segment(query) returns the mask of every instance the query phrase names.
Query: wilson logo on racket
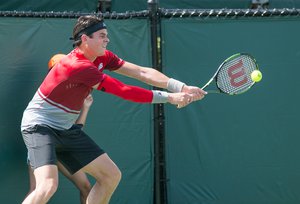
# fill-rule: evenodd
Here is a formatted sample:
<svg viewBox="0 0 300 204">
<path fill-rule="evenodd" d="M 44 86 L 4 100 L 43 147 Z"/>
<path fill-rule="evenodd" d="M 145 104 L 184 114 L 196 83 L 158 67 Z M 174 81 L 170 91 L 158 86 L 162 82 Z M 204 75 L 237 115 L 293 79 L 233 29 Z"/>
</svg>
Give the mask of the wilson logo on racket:
<svg viewBox="0 0 300 204">
<path fill-rule="evenodd" d="M 243 66 L 243 61 L 241 60 L 239 60 L 238 63 L 237 63 L 229 68 L 227 72 L 230 79 L 230 83 L 233 87 L 237 87 L 241 86 L 246 83 L 248 82 L 248 78 L 247 78 L 245 70 Z"/>
<path fill-rule="evenodd" d="M 224 61 L 219 67 L 215 73 L 212 77 L 201 89 L 205 89 L 212 84 L 215 84 L 214 88 L 206 91 L 209 93 L 222 93 L 230 95 L 235 95 L 243 93 L 250 89 L 254 84 L 255 82 L 252 81 L 250 75 L 254 70 L 258 70 L 258 66 L 255 59 L 251 55 L 244 53 L 238 53 L 231 56 Z M 215 83 L 211 82 L 215 81 Z"/>
</svg>

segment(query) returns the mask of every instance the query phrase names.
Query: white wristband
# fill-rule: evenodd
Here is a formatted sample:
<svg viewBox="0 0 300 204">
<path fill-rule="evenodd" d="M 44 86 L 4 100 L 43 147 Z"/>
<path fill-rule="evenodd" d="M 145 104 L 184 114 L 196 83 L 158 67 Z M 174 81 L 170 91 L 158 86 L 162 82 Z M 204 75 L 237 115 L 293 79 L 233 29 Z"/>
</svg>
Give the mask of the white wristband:
<svg viewBox="0 0 300 204">
<path fill-rule="evenodd" d="M 186 84 L 182 82 L 174 79 L 172 78 L 171 77 L 168 81 L 167 86 L 167 90 L 171 92 L 177 93 L 182 91 L 183 86 Z"/>
<path fill-rule="evenodd" d="M 152 90 L 153 94 L 152 104 L 153 103 L 155 104 L 160 103 L 167 103 L 168 101 L 168 93 L 163 91 L 156 90 Z"/>
</svg>

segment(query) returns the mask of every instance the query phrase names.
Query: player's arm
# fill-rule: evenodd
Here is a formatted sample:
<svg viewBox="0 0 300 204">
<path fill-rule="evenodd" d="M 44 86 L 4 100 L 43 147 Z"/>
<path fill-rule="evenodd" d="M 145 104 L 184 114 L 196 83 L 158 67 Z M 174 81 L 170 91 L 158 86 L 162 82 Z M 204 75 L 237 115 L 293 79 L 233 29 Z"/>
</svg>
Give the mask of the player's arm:
<svg viewBox="0 0 300 204">
<path fill-rule="evenodd" d="M 115 70 L 115 72 L 129 77 L 134 78 L 145 83 L 150 85 L 153 86 L 165 89 L 167 88 L 167 84 L 170 78 L 165 75 L 162 73 L 152 68 L 139 66 L 135 64 L 129 62 L 125 62 L 119 69 Z M 180 89 L 183 87 L 184 83 L 182 83 Z"/>
<path fill-rule="evenodd" d="M 199 88 L 200 87 L 186 85 L 186 84 L 182 82 L 172 78 L 170 78 L 164 74 L 160 72 L 155 69 L 147 67 L 143 67 L 129 62 L 125 62 L 119 69 L 115 70 L 115 72 L 129 77 L 134 78 L 147 84 L 153 86 L 161 88 L 166 89 L 172 92 L 184 92 L 192 94 L 193 96 L 192 100 L 194 101 L 202 99 L 206 92 Z"/>
<path fill-rule="evenodd" d="M 93 98 L 91 94 L 89 94 L 85 99 L 79 116 L 75 123 L 76 124 L 80 124 L 84 126 L 85 125 L 87 116 L 90 108 L 93 102 Z"/>
<path fill-rule="evenodd" d="M 155 90 L 148 90 L 140 87 L 128 85 L 123 83 L 120 81 L 114 78 L 107 75 L 105 75 L 104 80 L 100 83 L 96 84 L 93 88 L 108 93 L 115 95 L 126 100 L 127 100 L 139 103 L 169 103 L 183 107 L 190 103 L 192 99 L 191 95 L 187 93 L 168 93 L 163 91 Z"/>
</svg>

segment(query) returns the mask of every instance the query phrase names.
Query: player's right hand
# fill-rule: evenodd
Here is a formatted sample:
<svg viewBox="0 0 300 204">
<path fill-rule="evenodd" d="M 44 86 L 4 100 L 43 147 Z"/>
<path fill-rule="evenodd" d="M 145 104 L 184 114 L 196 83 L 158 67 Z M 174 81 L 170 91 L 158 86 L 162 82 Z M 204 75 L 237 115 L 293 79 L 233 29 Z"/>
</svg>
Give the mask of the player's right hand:
<svg viewBox="0 0 300 204">
<path fill-rule="evenodd" d="M 188 93 L 181 92 L 179 93 L 169 93 L 168 98 L 168 102 L 177 106 L 177 108 L 182 108 L 186 106 L 192 102 L 193 102 L 193 95 Z"/>
</svg>

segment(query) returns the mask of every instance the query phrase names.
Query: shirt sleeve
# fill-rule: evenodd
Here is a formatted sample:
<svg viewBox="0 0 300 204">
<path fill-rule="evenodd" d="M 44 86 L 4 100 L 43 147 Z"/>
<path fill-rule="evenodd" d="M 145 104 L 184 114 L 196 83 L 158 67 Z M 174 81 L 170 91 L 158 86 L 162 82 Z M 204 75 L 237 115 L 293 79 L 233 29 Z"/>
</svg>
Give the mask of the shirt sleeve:
<svg viewBox="0 0 300 204">
<path fill-rule="evenodd" d="M 125 62 L 124 60 L 120 58 L 115 54 L 112 52 L 108 50 L 107 50 L 106 54 L 107 54 L 108 61 L 106 66 L 105 69 L 112 71 L 113 71 L 121 67 Z"/>
<path fill-rule="evenodd" d="M 73 79 L 76 81 L 80 83 L 84 84 L 89 87 L 92 87 L 97 84 L 102 82 L 104 78 L 104 77 L 103 73 L 98 70 L 92 63 L 87 63 L 85 64 L 75 71 L 74 70 Z"/>
<path fill-rule="evenodd" d="M 114 78 L 107 75 L 105 75 L 105 79 L 103 81 L 98 87 L 97 89 L 117 96 L 126 100 L 127 100 L 139 103 L 151 103 L 153 99 L 153 92 L 149 90 L 140 87 L 128 85 L 123 83 L 120 81 Z"/>
</svg>

